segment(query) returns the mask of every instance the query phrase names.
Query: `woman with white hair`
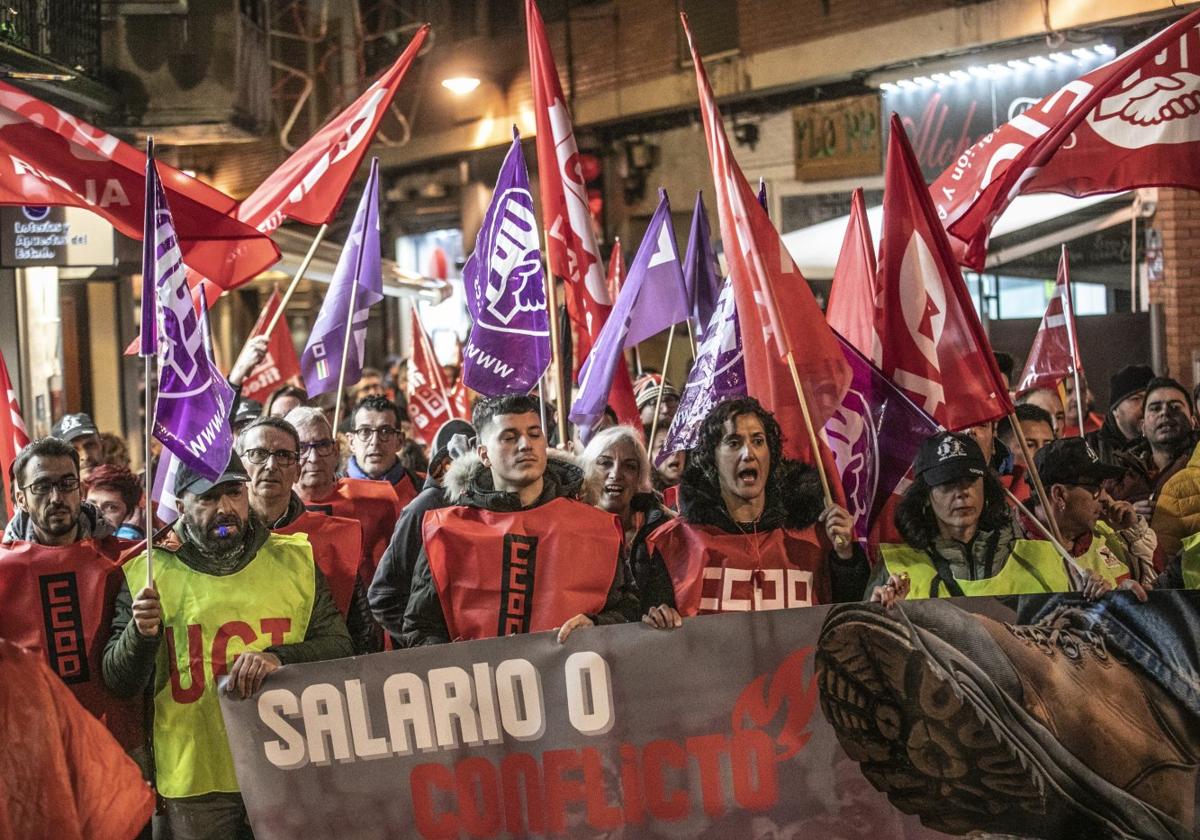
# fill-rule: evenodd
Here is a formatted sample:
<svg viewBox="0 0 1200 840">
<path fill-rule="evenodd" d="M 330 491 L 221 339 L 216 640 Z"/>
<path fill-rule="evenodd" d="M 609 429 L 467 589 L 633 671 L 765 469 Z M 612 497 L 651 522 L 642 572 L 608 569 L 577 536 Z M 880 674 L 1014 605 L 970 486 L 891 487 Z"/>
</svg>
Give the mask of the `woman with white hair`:
<svg viewBox="0 0 1200 840">
<path fill-rule="evenodd" d="M 656 528 L 672 516 L 652 490 L 650 465 L 646 450 L 638 432 L 628 425 L 617 425 L 594 434 L 580 456 L 586 477 L 585 483 L 597 493 L 595 506 L 620 518 L 624 532 L 626 545 L 630 550 Z"/>
</svg>

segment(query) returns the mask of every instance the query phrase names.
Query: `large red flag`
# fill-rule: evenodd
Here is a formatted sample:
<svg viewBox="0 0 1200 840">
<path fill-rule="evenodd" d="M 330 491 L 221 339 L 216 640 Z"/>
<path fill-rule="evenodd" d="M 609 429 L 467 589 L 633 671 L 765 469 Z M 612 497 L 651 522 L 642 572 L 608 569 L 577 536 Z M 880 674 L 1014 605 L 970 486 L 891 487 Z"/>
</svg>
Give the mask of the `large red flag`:
<svg viewBox="0 0 1200 840">
<path fill-rule="evenodd" d="M 1040 388 L 1056 388 L 1058 384 L 1078 371 L 1082 373 L 1070 288 L 1069 269 L 1067 250 L 1064 244 L 1060 259 L 1054 292 L 1050 299 L 1031 348 L 1021 377 L 1014 390 L 1019 393 Z"/>
<path fill-rule="evenodd" d="M 852 194 L 851 209 L 848 224 L 834 272 L 826 314 L 826 321 L 844 340 L 877 365 L 879 361 L 880 343 L 875 328 L 877 264 L 862 188 L 856 188 Z"/>
<path fill-rule="evenodd" d="M 809 439 L 787 358 L 791 354 L 806 395 L 815 429 L 820 429 L 839 407 L 850 381 L 850 368 L 808 285 L 796 267 L 732 154 L 707 75 L 693 44 L 685 15 L 681 16 L 695 65 L 698 92 L 716 193 L 723 246 L 733 287 L 743 341 L 748 392 L 775 413 L 787 435 L 788 454 L 811 460 Z"/>
<path fill-rule="evenodd" d="M 534 0 L 526 0 L 529 59 L 537 129 L 536 142 L 542 218 L 547 240 L 549 266 L 552 274 L 565 280 L 567 310 L 578 333 L 575 349 L 578 364 L 585 360 L 612 306 L 595 237 L 572 124 L 542 20 Z"/>
<path fill-rule="evenodd" d="M 414 436 L 427 445 L 431 444 L 437 431 L 443 424 L 457 415 L 446 386 L 443 371 L 437 360 L 428 336 L 424 331 L 415 303 L 412 308 L 412 325 L 413 345 L 408 368 L 407 387 L 408 412 L 414 428 Z"/>
<path fill-rule="evenodd" d="M 265 403 L 270 394 L 293 377 L 300 375 L 301 371 L 286 318 L 280 318 L 270 336 L 267 352 L 262 361 L 247 375 L 242 388 L 242 397 Z M 251 338 L 264 334 L 281 302 L 282 297 L 276 288 L 261 313 L 251 333 Z"/>
<path fill-rule="evenodd" d="M 1078 197 L 1149 186 L 1200 187 L 1200 13 L 1195 11 L 1129 51 L 1048 96 L 968 149 L 930 187 L 940 216 L 954 239 L 960 263 L 980 271 L 984 267 L 988 237 L 993 225 L 1016 194 L 1052 191 Z"/>
<path fill-rule="evenodd" d="M 10 467 L 17 454 L 29 441 L 27 431 L 21 414 L 16 392 L 9 375 L 3 355 L 0 352 L 0 396 L 3 396 L 5 405 L 0 408 L 0 484 L 3 488 L 3 500 L 0 500 L 0 511 L 7 510 L 12 496 L 12 490 L 9 473 Z"/>
<path fill-rule="evenodd" d="M 140 240 L 143 234 L 146 158 L 144 152 L 10 85 L 0 82 L 0 205 L 61 205 L 82 207 L 100 215 L 126 236 Z M 277 262 L 280 251 L 268 237 L 236 218 L 237 203 L 225 194 L 161 162 L 157 166 L 175 224 L 176 233 L 184 263 L 225 288 L 247 280 Z"/>
<path fill-rule="evenodd" d="M 949 430 L 959 430 L 1003 417 L 1012 411 L 1012 404 L 968 292 L 899 117 L 893 113 L 885 173 L 884 211 L 878 280 L 879 294 L 875 325 L 881 341 L 881 370 L 922 408 Z"/>
</svg>

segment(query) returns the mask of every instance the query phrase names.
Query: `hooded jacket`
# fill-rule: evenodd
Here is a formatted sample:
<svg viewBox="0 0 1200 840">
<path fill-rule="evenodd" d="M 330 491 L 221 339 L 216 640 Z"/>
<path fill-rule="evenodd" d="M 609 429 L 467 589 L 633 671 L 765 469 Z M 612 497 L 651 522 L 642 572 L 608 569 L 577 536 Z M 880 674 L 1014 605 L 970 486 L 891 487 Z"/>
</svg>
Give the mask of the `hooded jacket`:
<svg viewBox="0 0 1200 840">
<path fill-rule="evenodd" d="M 1117 424 L 1110 410 L 1104 417 L 1101 427 L 1097 430 L 1086 434 L 1085 439 L 1098 456 L 1102 462 L 1112 465 L 1120 465 L 1117 458 L 1117 453 L 1124 452 L 1131 448 L 1139 441 L 1140 437 L 1126 438 Z"/>
<path fill-rule="evenodd" d="M 1151 525 L 1166 556 L 1178 553 L 1184 538 L 1200 531 L 1200 446 L 1196 446 L 1184 466 L 1173 473 L 1161 486 L 1154 510 Z"/>
<path fill-rule="evenodd" d="M 780 471 L 780 485 L 786 492 L 768 493 L 762 514 L 754 526 L 758 533 L 784 528 L 800 531 L 814 527 L 823 511 L 823 492 L 815 469 L 798 461 L 784 460 L 772 468 Z M 701 469 L 689 462 L 679 486 L 680 520 L 690 526 L 712 527 L 728 534 L 747 533 L 730 516 L 721 495 L 719 485 L 710 481 Z M 651 607 L 665 604 L 676 608 L 674 586 L 663 557 L 643 541 L 634 547 L 631 563 L 634 580 L 640 596 L 642 615 Z M 856 542 L 852 558 L 843 560 L 831 549 L 828 556 L 832 596 L 835 602 L 858 600 L 869 577 L 869 565 L 861 547 Z"/>
<path fill-rule="evenodd" d="M 402 520 L 412 517 L 393 558 L 392 573 L 386 582 L 378 576 L 371 587 L 370 598 L 375 616 L 389 629 L 395 626 L 394 618 L 402 591 L 405 561 L 415 555 L 410 591 L 406 599 L 402 632 L 404 645 L 412 646 L 451 642 L 450 635 L 421 534 L 421 519 L 428 510 L 456 505 L 503 513 L 534 509 L 561 497 L 591 505 L 597 496 L 596 488 L 584 481 L 584 472 L 571 455 L 549 449 L 541 496 L 533 504 L 522 508 L 518 494 L 495 490 L 490 472 L 475 452 L 467 453 L 452 463 L 445 476 L 442 498 L 429 495 L 426 507 L 406 512 Z M 597 625 L 637 621 L 637 596 L 625 573 L 623 562 L 618 562 L 603 610 L 588 617 Z M 402 529 L 398 526 L 393 545 Z"/>
<path fill-rule="evenodd" d="M 1140 438 L 1126 450 L 1114 455 L 1114 464 L 1127 470 L 1125 476 L 1105 483 L 1105 489 L 1116 500 L 1138 502 L 1158 495 L 1173 476 L 1185 468 L 1200 438 L 1200 432 L 1192 431 L 1172 451 L 1173 459 L 1164 469 L 1159 469 L 1154 461 L 1151 446 L 1145 438 Z"/>
</svg>

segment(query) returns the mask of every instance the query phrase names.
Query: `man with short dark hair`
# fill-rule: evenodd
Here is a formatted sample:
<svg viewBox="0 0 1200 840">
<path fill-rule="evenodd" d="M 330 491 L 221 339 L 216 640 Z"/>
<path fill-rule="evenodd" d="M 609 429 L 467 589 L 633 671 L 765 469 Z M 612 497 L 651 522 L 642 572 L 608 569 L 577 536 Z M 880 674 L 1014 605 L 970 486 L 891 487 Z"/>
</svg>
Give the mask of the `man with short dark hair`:
<svg viewBox="0 0 1200 840">
<path fill-rule="evenodd" d="M 393 488 L 402 507 L 406 505 L 415 497 L 423 482 L 419 477 L 404 467 L 399 456 L 407 439 L 401 428 L 399 406 L 381 394 L 367 397 L 357 404 L 352 413 L 352 422 L 349 438 L 352 455 L 347 464 L 347 473 L 351 478 L 388 482 Z"/>
<path fill-rule="evenodd" d="M 122 550 L 129 545 L 114 538 L 112 528 L 93 504 L 82 500 L 78 453 L 71 444 L 53 436 L 33 441 L 18 454 L 10 469 L 16 510 L 0 544 L 0 636 L 35 651 L 66 682 L 82 705 L 107 726 L 127 751 L 136 751 L 142 744 L 142 716 L 139 702 L 120 700 L 105 688 L 101 675 L 101 662 L 113 611 L 114 598 L 123 580 L 119 566 Z"/>
<path fill-rule="evenodd" d="M 1035 405 L 1047 412 L 1052 418 L 1055 437 L 1061 436 L 1065 423 L 1065 410 L 1060 396 L 1057 391 L 1046 388 L 1037 388 L 1018 395 L 1015 405 L 1030 404 Z"/>
<path fill-rule="evenodd" d="M 1111 464 L 1116 463 L 1115 453 L 1126 451 L 1138 441 L 1141 435 L 1141 425 L 1146 385 L 1155 378 L 1153 369 L 1146 365 L 1129 365 L 1121 369 L 1110 378 L 1110 403 L 1101 428 L 1086 435 L 1087 441 L 1103 462 Z"/>
<path fill-rule="evenodd" d="M 147 586 L 147 558 L 144 552 L 123 565 L 125 584 L 117 594 L 116 613 L 103 661 L 104 682 L 119 696 L 135 697 L 150 687 L 154 702 L 153 741 L 156 789 L 165 800 L 167 821 L 173 840 L 211 840 L 251 836 L 219 705 L 217 679 L 228 676 L 225 690 L 244 699 L 257 692 L 266 676 L 284 665 L 352 656 L 351 638 L 304 536 L 272 534 L 250 509 L 247 488 L 248 476 L 235 453 L 220 476 L 213 481 L 182 465 L 174 484 L 181 515 L 162 546 L 154 546 L 153 587 Z"/>
<path fill-rule="evenodd" d="M 410 645 L 423 645 L 557 629 L 559 643 L 580 627 L 637 620 L 637 598 L 625 579 L 621 527 L 617 518 L 577 499 L 584 483 L 584 472 L 570 460 L 549 456 L 537 397 L 514 395 L 479 401 L 474 408 L 473 423 L 478 433 L 477 451 L 454 462 L 445 479 L 451 505 L 424 513 L 422 542 L 402 627 Z"/>
<path fill-rule="evenodd" d="M 367 580 L 363 578 L 370 563 L 364 552 L 362 525 L 355 519 L 308 512 L 293 489 L 299 473 L 299 437 L 295 429 L 281 417 L 259 417 L 242 430 L 237 439 L 236 449 L 247 469 L 250 508 L 272 532 L 286 534 L 301 534 L 311 544 L 315 561 L 324 575 L 335 603 L 345 619 L 357 654 L 379 651 L 381 637 L 370 616 L 366 598 Z"/>
<path fill-rule="evenodd" d="M 1030 455 L 1035 457 L 1039 450 L 1055 439 L 1053 427 L 1053 419 L 1050 414 L 1040 407 L 1031 403 L 1017 405 L 1014 412 Z M 1006 420 L 998 422 L 997 437 L 1007 448 L 1011 455 L 1012 462 L 1010 471 L 1000 476 L 1002 485 L 1023 502 L 1029 499 L 1031 491 L 1025 477 L 1028 470 L 1020 444 L 1014 436 L 1012 424 Z"/>
<path fill-rule="evenodd" d="M 1127 450 L 1116 455 L 1116 465 L 1125 469 L 1125 477 L 1106 484 L 1106 489 L 1114 499 L 1131 502 L 1139 514 L 1153 520 L 1158 495 L 1169 479 L 1186 466 L 1200 437 L 1194 427 L 1194 409 L 1189 392 L 1178 382 L 1168 377 L 1158 377 L 1147 383 L 1141 425 L 1142 438 Z"/>
<path fill-rule="evenodd" d="M 84 413 L 66 414 L 52 427 L 51 436 L 71 444 L 79 455 L 79 479 L 86 484 L 90 478 L 91 471 L 103 463 L 103 448 L 98 429 L 90 416 Z"/>
</svg>

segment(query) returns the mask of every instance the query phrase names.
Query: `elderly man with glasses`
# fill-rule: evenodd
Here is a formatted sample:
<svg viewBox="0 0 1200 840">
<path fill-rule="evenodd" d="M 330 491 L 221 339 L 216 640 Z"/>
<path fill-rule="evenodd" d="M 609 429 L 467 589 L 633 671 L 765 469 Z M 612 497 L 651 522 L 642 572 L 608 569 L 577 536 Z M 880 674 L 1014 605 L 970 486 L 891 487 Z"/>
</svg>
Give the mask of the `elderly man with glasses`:
<svg viewBox="0 0 1200 840">
<path fill-rule="evenodd" d="M 371 395 L 359 402 L 352 413 L 352 427 L 350 433 L 350 446 L 352 454 L 347 465 L 347 473 L 351 478 L 388 482 L 392 487 L 402 507 L 406 506 L 422 488 L 423 479 L 405 468 L 398 457 L 406 442 L 405 434 L 401 429 L 401 416 L 399 407 L 383 395 Z"/>
<path fill-rule="evenodd" d="M 123 580 L 119 564 L 120 556 L 131 544 L 117 539 L 98 508 L 81 498 L 80 455 L 71 443 L 53 436 L 34 441 L 19 452 L 10 469 L 16 510 L 0 544 L 0 636 L 36 652 L 63 680 L 85 708 L 104 723 L 126 750 L 135 753 L 143 743 L 141 704 L 139 700 L 120 700 L 106 689 L 101 676 L 102 657 L 114 611 L 115 598 Z"/>
<path fill-rule="evenodd" d="M 274 533 L 304 535 L 311 545 L 315 562 L 324 575 L 335 603 L 345 620 L 357 654 L 381 650 L 382 635 L 370 616 L 366 595 L 368 562 L 364 550 L 363 528 L 356 519 L 310 512 L 293 489 L 300 472 L 300 440 L 295 428 L 280 417 L 255 418 L 238 436 L 236 447 L 249 476 L 248 497 L 250 509 Z"/>
<path fill-rule="evenodd" d="M 336 439 L 327 417 L 319 408 L 299 407 L 289 412 L 285 419 L 297 432 L 299 439 L 299 470 L 293 488 L 308 511 L 320 514 L 356 519 L 362 527 L 365 553 L 369 568 L 363 570 L 363 580 L 370 580 L 390 540 L 392 531 L 401 512 L 402 504 L 391 486 L 384 482 L 348 477 L 337 477 L 339 454 Z"/>
</svg>

